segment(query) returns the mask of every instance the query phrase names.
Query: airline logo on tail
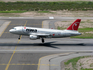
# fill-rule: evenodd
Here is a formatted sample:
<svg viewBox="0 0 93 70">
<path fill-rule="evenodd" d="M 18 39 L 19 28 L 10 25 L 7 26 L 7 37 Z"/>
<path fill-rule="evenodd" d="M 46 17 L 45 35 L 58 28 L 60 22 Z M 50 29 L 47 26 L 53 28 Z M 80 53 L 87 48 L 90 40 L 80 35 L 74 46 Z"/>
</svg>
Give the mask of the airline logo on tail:
<svg viewBox="0 0 93 70">
<path fill-rule="evenodd" d="M 78 19 L 72 23 L 67 29 L 68 30 L 76 30 L 77 32 L 81 19 Z"/>
</svg>

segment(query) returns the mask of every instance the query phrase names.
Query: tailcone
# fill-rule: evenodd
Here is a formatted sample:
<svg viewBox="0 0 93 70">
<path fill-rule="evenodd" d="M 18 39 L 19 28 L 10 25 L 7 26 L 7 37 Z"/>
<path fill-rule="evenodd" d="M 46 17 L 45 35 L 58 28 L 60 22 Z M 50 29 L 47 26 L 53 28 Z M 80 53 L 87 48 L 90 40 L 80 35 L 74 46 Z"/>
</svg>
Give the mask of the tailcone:
<svg viewBox="0 0 93 70">
<path fill-rule="evenodd" d="M 78 33 L 78 35 L 82 35 L 82 33 Z"/>
</svg>

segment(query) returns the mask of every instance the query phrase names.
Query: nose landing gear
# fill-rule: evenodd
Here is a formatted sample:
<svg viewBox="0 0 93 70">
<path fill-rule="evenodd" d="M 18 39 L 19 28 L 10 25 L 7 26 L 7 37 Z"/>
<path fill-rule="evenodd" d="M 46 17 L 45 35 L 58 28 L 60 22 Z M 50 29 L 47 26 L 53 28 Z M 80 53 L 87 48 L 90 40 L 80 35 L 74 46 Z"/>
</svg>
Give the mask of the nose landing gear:
<svg viewBox="0 0 93 70">
<path fill-rule="evenodd" d="M 18 40 L 20 40 L 21 35 L 20 34 Z"/>
<path fill-rule="evenodd" d="M 44 38 L 42 38 L 42 43 L 44 43 Z"/>
</svg>

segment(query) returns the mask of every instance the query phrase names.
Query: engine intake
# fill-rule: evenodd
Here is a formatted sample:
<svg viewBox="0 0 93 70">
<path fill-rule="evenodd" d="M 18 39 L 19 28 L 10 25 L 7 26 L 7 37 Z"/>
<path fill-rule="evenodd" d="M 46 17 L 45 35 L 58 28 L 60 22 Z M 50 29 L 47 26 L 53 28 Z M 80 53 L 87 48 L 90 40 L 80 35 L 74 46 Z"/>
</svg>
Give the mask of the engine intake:
<svg viewBox="0 0 93 70">
<path fill-rule="evenodd" d="M 31 35 L 29 36 L 31 40 L 36 40 L 38 37 L 34 35 Z"/>
</svg>

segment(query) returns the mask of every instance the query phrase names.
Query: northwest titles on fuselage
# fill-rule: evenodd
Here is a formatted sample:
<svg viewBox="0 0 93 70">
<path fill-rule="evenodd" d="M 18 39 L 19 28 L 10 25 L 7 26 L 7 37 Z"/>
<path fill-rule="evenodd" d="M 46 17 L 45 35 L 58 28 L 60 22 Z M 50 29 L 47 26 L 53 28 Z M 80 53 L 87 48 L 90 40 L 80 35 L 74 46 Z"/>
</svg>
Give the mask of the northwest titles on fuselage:
<svg viewBox="0 0 93 70">
<path fill-rule="evenodd" d="M 26 29 L 26 32 L 37 32 L 37 29 Z"/>
</svg>

